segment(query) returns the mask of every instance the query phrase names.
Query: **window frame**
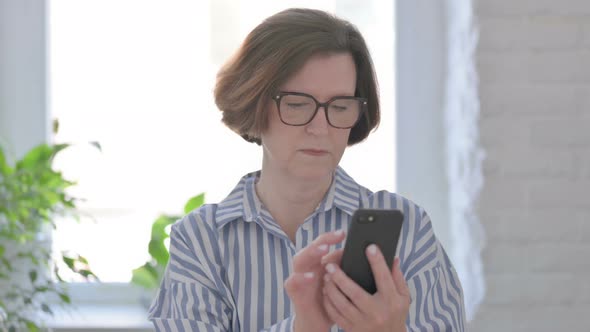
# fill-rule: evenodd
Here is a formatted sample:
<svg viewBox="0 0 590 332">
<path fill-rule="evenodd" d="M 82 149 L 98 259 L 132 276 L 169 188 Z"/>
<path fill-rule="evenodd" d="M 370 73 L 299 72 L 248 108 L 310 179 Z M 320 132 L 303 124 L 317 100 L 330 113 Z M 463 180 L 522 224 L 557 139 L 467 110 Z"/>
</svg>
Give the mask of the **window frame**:
<svg viewBox="0 0 590 332">
<path fill-rule="evenodd" d="M 446 175 L 444 168 L 444 157 L 440 152 L 440 145 L 435 145 L 444 137 L 442 112 L 444 84 L 445 56 L 444 38 L 445 24 L 444 6 L 421 5 L 417 3 L 398 1 L 395 10 L 396 40 L 396 81 L 404 84 L 396 84 L 397 124 L 397 166 L 398 192 L 407 195 L 429 210 L 438 235 L 447 248 L 452 251 L 452 239 L 444 231 L 449 229 Z M 0 40 L 0 59 L 27 59 L 31 54 L 35 54 L 35 67 L 25 61 L 0 64 L 0 77 L 3 82 L 10 82 L 23 73 L 29 73 L 20 82 L 29 82 L 33 84 L 0 84 L 0 96 L 5 101 L 0 113 L 2 135 L 2 139 L 14 147 L 14 155 L 19 156 L 37 143 L 50 141 L 50 113 L 47 94 L 47 63 L 46 59 L 47 31 L 47 1 L 40 1 L 14 6 L 12 2 L 1 1 L 0 6 L 2 15 L 0 30 L 9 32 L 5 36 L 18 37 Z M 122 305 L 135 306 L 132 299 L 143 296 L 133 285 L 120 283 L 82 284 L 71 283 L 75 305 Z M 419 145 L 410 150 L 404 143 L 410 137 L 414 138 L 426 133 L 426 138 L 412 141 Z M 435 77 L 423 74 L 423 62 L 429 63 Z M 430 178 L 435 179 L 436 189 L 426 179 L 422 174 L 430 174 Z M 415 35 L 429 36 L 421 43 L 417 43 Z M 415 91 L 411 87 L 420 87 L 420 98 L 416 98 Z M 431 165 L 429 169 L 416 169 L 416 165 Z M 433 40 L 437 40 L 434 53 L 429 42 Z M 23 43 L 32 47 L 14 47 Z M 102 295 L 106 293 L 114 295 L 107 299 Z M 423 100 L 430 100 L 429 104 L 424 104 Z M 8 67 L 11 71 L 2 71 Z"/>
</svg>

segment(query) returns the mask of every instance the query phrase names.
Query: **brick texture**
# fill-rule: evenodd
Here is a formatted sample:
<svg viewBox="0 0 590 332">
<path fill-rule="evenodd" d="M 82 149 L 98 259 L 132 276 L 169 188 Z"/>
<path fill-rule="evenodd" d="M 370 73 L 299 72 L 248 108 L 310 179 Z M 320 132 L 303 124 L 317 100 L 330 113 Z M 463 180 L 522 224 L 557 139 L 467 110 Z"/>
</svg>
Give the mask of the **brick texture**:
<svg viewBox="0 0 590 332">
<path fill-rule="evenodd" d="M 479 27 L 480 37 L 476 55 L 477 67 L 480 80 L 481 115 L 480 119 L 481 141 L 486 153 L 484 165 L 485 184 L 477 207 L 488 239 L 483 254 L 487 290 L 484 302 L 467 330 L 476 332 L 499 331 L 590 331 L 590 208 L 590 0 L 475 0 L 475 16 Z"/>
</svg>

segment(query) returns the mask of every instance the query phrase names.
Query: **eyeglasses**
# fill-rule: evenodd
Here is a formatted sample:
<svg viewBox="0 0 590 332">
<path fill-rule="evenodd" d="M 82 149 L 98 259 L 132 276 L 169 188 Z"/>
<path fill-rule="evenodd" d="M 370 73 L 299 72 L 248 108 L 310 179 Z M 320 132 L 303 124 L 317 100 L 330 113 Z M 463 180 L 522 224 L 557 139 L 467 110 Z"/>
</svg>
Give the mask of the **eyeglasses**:
<svg viewBox="0 0 590 332">
<path fill-rule="evenodd" d="M 324 108 L 327 121 L 332 127 L 343 129 L 352 128 L 359 120 L 362 113 L 367 107 L 367 102 L 366 98 L 355 97 L 351 96 L 340 96 L 334 97 L 325 103 L 320 103 L 312 96 L 308 94 L 296 92 L 280 92 L 271 98 L 276 102 L 280 118 L 283 123 L 294 126 L 302 126 L 310 123 L 317 113 L 320 107 Z"/>
</svg>

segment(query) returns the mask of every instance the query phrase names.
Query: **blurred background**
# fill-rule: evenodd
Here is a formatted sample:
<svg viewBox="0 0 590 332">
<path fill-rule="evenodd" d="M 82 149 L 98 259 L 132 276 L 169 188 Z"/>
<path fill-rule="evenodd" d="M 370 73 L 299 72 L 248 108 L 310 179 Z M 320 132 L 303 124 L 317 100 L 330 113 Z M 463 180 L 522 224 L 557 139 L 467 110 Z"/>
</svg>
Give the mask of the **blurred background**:
<svg viewBox="0 0 590 332">
<path fill-rule="evenodd" d="M 62 251 L 73 249 L 85 257 L 101 282 L 89 282 L 76 273 L 64 273 L 75 307 L 72 311 L 56 309 L 48 324 L 56 331 L 150 331 L 144 312 L 153 292 L 131 282 L 133 270 L 151 259 L 147 249 L 154 220 L 161 214 L 182 215 L 185 200 L 204 192 L 206 203 L 223 200 L 243 174 L 260 168 L 260 147 L 245 142 L 222 124 L 212 96 L 216 72 L 252 28 L 266 17 L 286 8 L 301 6 L 327 10 L 356 24 L 368 41 L 380 84 L 383 121 L 367 141 L 348 150 L 341 164 L 356 180 L 374 190 L 397 191 L 425 207 L 431 216 L 435 230 L 458 271 L 465 291 L 468 331 L 553 331 L 559 328 L 586 331 L 590 323 L 590 197 L 585 193 L 590 184 L 590 2 L 586 0 L 429 0 L 367 1 L 173 0 L 0 0 L 0 144 L 11 164 L 39 143 L 73 143 L 56 157 L 53 166 L 76 184 L 67 193 L 83 199 L 77 207 L 83 217 L 79 224 L 66 217 L 56 217 L 51 249 L 56 260 Z M 98 141 L 100 150 L 86 143 Z M 56 134 L 53 129 L 55 119 L 60 124 Z"/>
</svg>

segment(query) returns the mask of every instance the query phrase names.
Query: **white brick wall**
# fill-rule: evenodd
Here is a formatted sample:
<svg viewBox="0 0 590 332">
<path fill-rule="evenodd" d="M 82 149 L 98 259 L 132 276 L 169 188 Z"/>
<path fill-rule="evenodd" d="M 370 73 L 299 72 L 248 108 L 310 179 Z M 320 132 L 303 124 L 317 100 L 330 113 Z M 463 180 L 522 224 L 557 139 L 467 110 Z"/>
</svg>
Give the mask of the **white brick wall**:
<svg viewBox="0 0 590 332">
<path fill-rule="evenodd" d="M 475 12 L 480 31 L 477 61 L 480 80 L 481 114 L 481 140 L 488 157 L 484 164 L 485 185 L 479 203 L 479 210 L 487 235 L 487 245 L 483 255 L 488 295 L 468 331 L 590 331 L 590 0 L 475 0 Z"/>
</svg>

